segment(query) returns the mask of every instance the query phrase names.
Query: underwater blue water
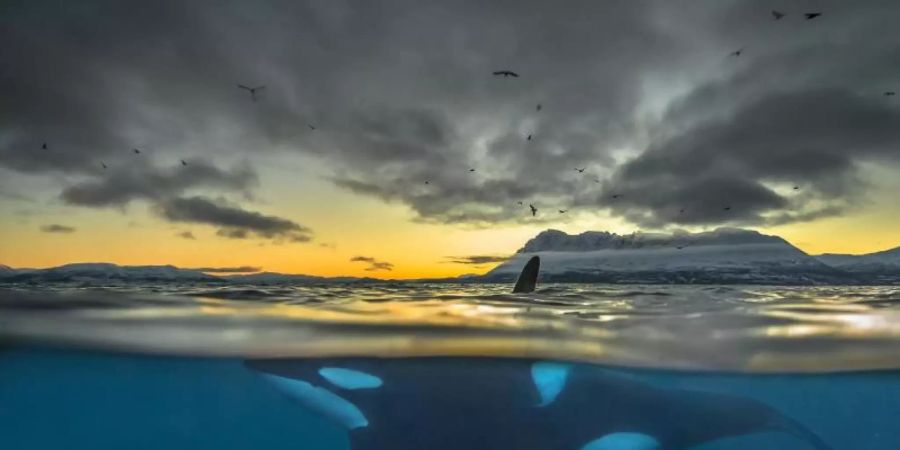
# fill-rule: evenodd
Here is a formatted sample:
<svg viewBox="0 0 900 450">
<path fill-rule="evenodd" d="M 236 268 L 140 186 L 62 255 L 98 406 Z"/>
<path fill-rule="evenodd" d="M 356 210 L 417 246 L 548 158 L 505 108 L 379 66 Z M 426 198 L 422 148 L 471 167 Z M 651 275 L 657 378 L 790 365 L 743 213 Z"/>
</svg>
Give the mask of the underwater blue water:
<svg viewBox="0 0 900 450">
<path fill-rule="evenodd" d="M 221 286 L 197 284 L 126 285 L 57 285 L 0 287 L 0 449 L 172 449 L 314 449 L 399 450 L 429 437 L 434 429 L 448 431 L 442 442 L 468 442 L 443 448 L 477 450 L 494 435 L 490 450 L 558 448 L 545 443 L 576 433 L 583 424 L 615 424 L 590 447 L 586 438 L 558 450 L 650 450 L 655 440 L 617 422 L 636 415 L 649 428 L 728 436 L 688 448 L 703 450 L 801 450 L 814 447 L 797 435 L 776 431 L 725 433 L 729 417 L 752 417 L 741 408 L 715 408 L 704 393 L 727 394 L 739 404 L 757 402 L 819 437 L 830 450 L 900 450 L 900 292 L 897 287 L 655 286 L 545 285 L 534 294 L 511 295 L 506 285 L 437 285 L 395 284 L 307 286 Z M 302 398 L 310 393 L 349 399 L 341 406 L 367 434 L 389 429 L 384 445 L 359 446 L 358 436 Z M 361 369 L 333 362 L 342 357 L 360 358 Z M 288 363 L 253 364 L 275 358 Z M 547 369 L 541 379 L 533 373 L 536 367 Z"/>
<path fill-rule="evenodd" d="M 345 430 L 314 414 L 266 382 L 238 359 L 170 357 L 38 348 L 7 348 L 0 353 L 0 449 L 269 449 L 349 449 Z M 900 449 L 900 372 L 883 371 L 860 373 L 790 375 L 782 374 L 722 374 L 595 367 L 599 371 L 611 371 L 659 387 L 732 394 L 765 402 L 812 430 L 834 449 L 861 450 Z M 744 450 L 774 449 L 793 450 L 807 448 L 794 437 L 780 433 L 764 433 L 723 439 L 694 448 Z M 595 405 L 598 416 L 617 413 L 613 407 L 599 400 Z M 504 360 L 492 360 L 500 368 Z"/>
</svg>

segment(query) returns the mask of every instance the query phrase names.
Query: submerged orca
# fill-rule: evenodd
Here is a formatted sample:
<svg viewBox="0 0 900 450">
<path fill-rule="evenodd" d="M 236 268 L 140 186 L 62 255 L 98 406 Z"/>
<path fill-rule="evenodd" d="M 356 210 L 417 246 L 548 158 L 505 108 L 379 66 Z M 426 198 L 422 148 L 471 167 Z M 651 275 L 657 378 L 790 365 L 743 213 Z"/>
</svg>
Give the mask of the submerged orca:
<svg viewBox="0 0 900 450">
<path fill-rule="evenodd" d="M 809 449 L 829 450 L 825 442 L 801 425 L 759 401 L 722 394 L 656 387 L 594 366 L 512 359 L 430 357 L 387 359 L 368 358 L 274 359 L 246 361 L 246 365 L 305 407 L 328 418 L 348 430 L 352 450 L 508 450 L 674 450 L 685 449 L 721 438 L 764 432 L 787 432 L 806 442 Z"/>
<path fill-rule="evenodd" d="M 248 360 L 244 364 L 290 397 L 348 430 L 352 450 L 681 450 L 722 438 L 762 432 L 787 432 L 805 442 L 810 450 L 830 450 L 829 446 L 802 425 L 761 402 L 731 395 L 657 387 L 595 366 L 519 359 L 421 357 L 388 359 L 366 358 L 269 359 Z M 535 256 L 527 263 L 517 283 L 516 292 L 533 292 L 540 260 Z"/>
</svg>

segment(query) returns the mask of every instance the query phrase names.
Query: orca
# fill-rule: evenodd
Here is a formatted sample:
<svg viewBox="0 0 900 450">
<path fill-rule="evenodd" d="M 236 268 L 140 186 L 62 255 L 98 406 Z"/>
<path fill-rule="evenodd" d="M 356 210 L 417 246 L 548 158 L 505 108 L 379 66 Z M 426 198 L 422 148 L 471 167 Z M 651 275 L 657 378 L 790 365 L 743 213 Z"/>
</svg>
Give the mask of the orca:
<svg viewBox="0 0 900 450">
<path fill-rule="evenodd" d="M 732 395 L 658 387 L 597 366 L 547 361 L 516 359 L 442 357 L 413 357 L 388 359 L 362 358 L 267 359 L 251 360 L 244 363 L 290 397 L 347 430 L 352 450 L 502 450 L 683 450 L 722 438 L 765 432 L 785 432 L 798 438 L 809 450 L 831 450 L 823 440 L 802 425 L 761 402 Z M 340 369 L 356 375 L 351 377 L 331 378 L 323 368 Z"/>
<path fill-rule="evenodd" d="M 536 255 L 529 259 L 519 276 L 513 289 L 513 293 L 530 293 L 535 290 L 540 266 L 540 258 Z"/>
<path fill-rule="evenodd" d="M 765 432 L 783 432 L 794 436 L 811 450 L 832 450 L 822 439 L 801 424 L 760 401 L 732 395 L 657 387 L 597 366 L 562 362 L 521 359 L 440 357 L 381 358 L 342 358 L 268 359 L 246 360 L 245 365 L 292 399 L 347 430 L 352 450 L 684 450 L 718 439 Z M 540 259 L 536 256 L 529 260 L 517 281 L 514 292 L 531 292 L 535 289 Z"/>
</svg>

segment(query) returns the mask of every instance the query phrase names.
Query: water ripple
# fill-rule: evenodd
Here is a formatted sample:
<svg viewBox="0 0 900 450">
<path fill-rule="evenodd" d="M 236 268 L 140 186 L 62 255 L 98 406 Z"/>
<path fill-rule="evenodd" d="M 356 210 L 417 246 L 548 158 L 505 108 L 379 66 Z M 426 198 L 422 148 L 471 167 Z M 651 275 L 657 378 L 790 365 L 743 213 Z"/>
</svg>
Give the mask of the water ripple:
<svg viewBox="0 0 900 450">
<path fill-rule="evenodd" d="M 224 356 L 378 356 L 457 355 L 542 357 L 635 366 L 740 371 L 838 371 L 900 367 L 900 290 L 896 287 L 834 287 L 546 285 L 533 294 L 510 294 L 508 285 L 382 283 L 357 285 L 227 286 L 189 283 L 181 285 L 95 285 L 11 286 L 0 289 L 0 338 L 146 352 Z"/>
</svg>

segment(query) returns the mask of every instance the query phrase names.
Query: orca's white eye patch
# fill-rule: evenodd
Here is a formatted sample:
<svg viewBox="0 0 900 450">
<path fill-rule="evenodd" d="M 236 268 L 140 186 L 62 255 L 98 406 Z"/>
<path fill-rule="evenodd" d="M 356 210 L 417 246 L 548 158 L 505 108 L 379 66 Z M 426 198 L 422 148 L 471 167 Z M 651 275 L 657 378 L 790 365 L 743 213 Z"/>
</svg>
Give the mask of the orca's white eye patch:
<svg viewBox="0 0 900 450">
<path fill-rule="evenodd" d="M 383 383 L 379 377 L 363 372 L 354 370 L 341 368 L 324 367 L 319 369 L 318 373 L 332 384 L 341 388 L 350 390 L 359 389 L 371 389 L 380 387 Z"/>
<path fill-rule="evenodd" d="M 581 450 L 659 450 L 659 442 L 653 437 L 647 434 L 632 432 L 620 432 L 606 435 L 590 442 L 581 448 Z"/>
<path fill-rule="evenodd" d="M 261 376 L 277 388 L 309 409 L 351 430 L 368 426 L 368 420 L 356 405 L 324 388 L 314 386 L 308 382 L 265 373 L 261 373 Z"/>
<path fill-rule="evenodd" d="M 551 362 L 537 362 L 532 365 L 531 372 L 532 378 L 541 398 L 541 402 L 538 406 L 546 406 L 554 402 L 565 386 L 569 373 L 572 368 L 572 364 L 567 364 Z"/>
</svg>

